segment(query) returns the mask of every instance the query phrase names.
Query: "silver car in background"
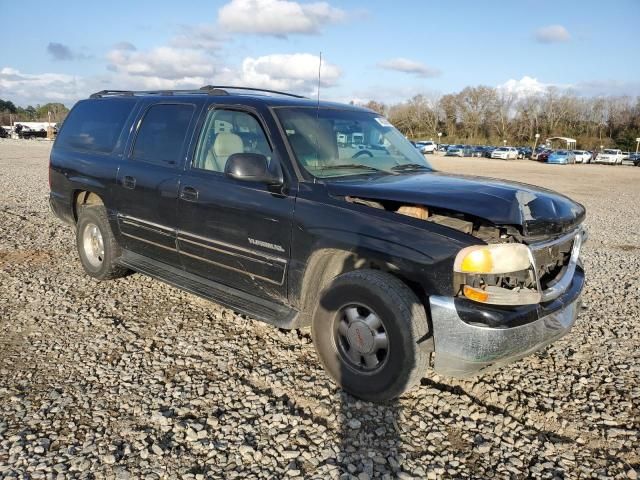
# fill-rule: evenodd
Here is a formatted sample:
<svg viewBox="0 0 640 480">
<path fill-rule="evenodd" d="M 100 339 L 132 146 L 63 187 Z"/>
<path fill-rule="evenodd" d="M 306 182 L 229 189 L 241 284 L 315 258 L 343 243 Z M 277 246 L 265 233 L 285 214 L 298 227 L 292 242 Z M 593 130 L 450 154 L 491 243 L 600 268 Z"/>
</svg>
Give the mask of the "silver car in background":
<svg viewBox="0 0 640 480">
<path fill-rule="evenodd" d="M 584 150 L 573 150 L 573 152 L 575 156 L 575 163 L 581 163 L 585 164 L 587 163 L 591 163 L 592 153 L 588 151 Z"/>
</svg>

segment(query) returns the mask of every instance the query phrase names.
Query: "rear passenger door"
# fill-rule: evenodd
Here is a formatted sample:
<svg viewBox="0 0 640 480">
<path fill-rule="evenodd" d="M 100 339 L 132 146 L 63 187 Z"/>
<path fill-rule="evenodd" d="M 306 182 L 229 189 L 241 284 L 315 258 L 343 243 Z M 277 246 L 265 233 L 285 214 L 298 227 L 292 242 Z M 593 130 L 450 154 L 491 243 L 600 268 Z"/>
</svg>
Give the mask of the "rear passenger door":
<svg viewBox="0 0 640 480">
<path fill-rule="evenodd" d="M 286 299 L 286 275 L 289 256 L 293 211 L 296 199 L 293 195 L 274 192 L 266 184 L 236 180 L 225 175 L 224 169 L 229 156 L 235 153 L 254 153 L 263 155 L 273 162 L 282 157 L 283 152 L 276 152 L 267 124 L 254 111 L 221 107 L 208 110 L 196 145 L 194 157 L 185 171 L 181 182 L 178 204 L 178 243 L 182 264 L 187 271 L 222 284 L 262 297 Z"/>
<path fill-rule="evenodd" d="M 126 157 L 121 163 L 118 171 L 116 193 L 119 228 L 125 248 L 150 258 L 175 266 L 179 265 L 176 243 L 176 206 L 180 173 L 188 146 L 190 126 L 195 117 L 196 107 L 193 103 L 155 103 L 147 107 L 135 125 L 136 131 Z"/>
</svg>

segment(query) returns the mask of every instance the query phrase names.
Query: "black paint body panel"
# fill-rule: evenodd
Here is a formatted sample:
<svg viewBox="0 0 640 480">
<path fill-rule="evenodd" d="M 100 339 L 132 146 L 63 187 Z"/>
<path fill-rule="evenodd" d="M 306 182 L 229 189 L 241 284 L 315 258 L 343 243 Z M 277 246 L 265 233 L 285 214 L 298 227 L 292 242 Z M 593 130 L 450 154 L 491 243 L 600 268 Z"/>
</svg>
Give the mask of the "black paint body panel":
<svg viewBox="0 0 640 480">
<path fill-rule="evenodd" d="M 74 223 L 74 197 L 80 191 L 94 192 L 102 198 L 119 241 L 130 251 L 184 272 L 190 276 L 223 285 L 298 310 L 304 307 L 302 286 L 319 290 L 318 279 L 308 277 L 312 260 L 317 252 L 336 250 L 349 253 L 350 263 L 360 259 L 384 266 L 428 295 L 453 295 L 453 260 L 462 247 L 484 242 L 474 237 L 444 226 L 346 201 L 342 198 L 346 195 L 424 205 L 462 212 L 498 225 L 514 225 L 526 231 L 552 233 L 569 228 L 583 219 L 584 209 L 564 196 L 534 187 L 487 179 L 456 176 L 435 172 L 382 176 L 346 180 L 318 181 L 310 178 L 296 162 L 272 110 L 281 106 L 307 106 L 316 104 L 308 100 L 244 95 L 148 95 L 138 97 L 122 129 L 117 146 L 111 154 L 93 154 L 68 149 L 54 144 L 50 159 L 51 203 L 55 215 L 70 223 Z M 192 169 L 191 164 L 199 133 L 208 110 L 216 106 L 247 110 L 257 118 L 268 136 L 275 158 L 279 159 L 285 181 L 281 189 L 232 179 L 221 174 Z M 183 153 L 170 168 L 136 161 L 129 158 L 136 133 L 145 110 L 152 104 L 163 103 L 191 103 L 196 106 Z M 199 191 L 196 200 L 181 199 L 181 191 L 186 185 Z M 350 106 L 321 103 L 321 108 L 357 109 Z M 124 188 L 125 177 L 135 177 L 135 188 Z M 86 102 L 116 101 L 111 97 Z"/>
</svg>

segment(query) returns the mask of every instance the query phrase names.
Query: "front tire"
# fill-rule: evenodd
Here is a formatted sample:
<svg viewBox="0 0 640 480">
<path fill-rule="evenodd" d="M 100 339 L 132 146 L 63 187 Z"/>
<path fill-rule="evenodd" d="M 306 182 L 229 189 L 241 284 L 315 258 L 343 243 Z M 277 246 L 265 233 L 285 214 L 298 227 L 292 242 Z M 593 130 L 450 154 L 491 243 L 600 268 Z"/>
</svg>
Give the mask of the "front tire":
<svg viewBox="0 0 640 480">
<path fill-rule="evenodd" d="M 121 248 L 112 232 L 104 206 L 100 205 L 84 206 L 80 209 L 76 230 L 76 244 L 81 264 L 88 275 L 99 280 L 109 280 L 125 276 L 129 272 L 126 268 L 116 263 L 121 254 Z"/>
<path fill-rule="evenodd" d="M 419 382 L 427 369 L 430 352 L 417 342 L 426 339 L 429 333 L 429 327 L 424 307 L 413 291 L 397 278 L 387 273 L 373 270 L 360 270 L 346 273 L 336 278 L 322 293 L 312 319 L 312 336 L 316 350 L 324 367 L 337 384 L 352 395 L 368 401 L 381 402 L 396 398 Z"/>
</svg>

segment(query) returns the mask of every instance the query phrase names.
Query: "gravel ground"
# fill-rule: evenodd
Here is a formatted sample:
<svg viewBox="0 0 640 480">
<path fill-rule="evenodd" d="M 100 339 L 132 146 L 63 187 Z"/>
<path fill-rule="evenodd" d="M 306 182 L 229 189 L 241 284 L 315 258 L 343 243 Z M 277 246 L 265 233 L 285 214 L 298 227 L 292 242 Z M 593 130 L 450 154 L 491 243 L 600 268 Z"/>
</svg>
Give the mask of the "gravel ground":
<svg viewBox="0 0 640 480">
<path fill-rule="evenodd" d="M 138 274 L 114 282 L 98 283 L 84 275 L 75 253 L 73 231 L 49 214 L 47 202 L 48 142 L 0 140 L 0 478 L 360 478 L 636 478 L 640 472 L 640 379 L 640 168 L 599 166 L 549 166 L 527 161 L 504 161 L 434 158 L 439 169 L 520 180 L 563 191 L 587 206 L 590 239 L 583 253 L 588 275 L 584 309 L 573 332 L 544 351 L 482 378 L 462 382 L 430 375 L 417 388 L 396 402 L 381 406 L 359 401 L 336 389 L 320 367 L 308 332 L 283 332 Z"/>
</svg>

